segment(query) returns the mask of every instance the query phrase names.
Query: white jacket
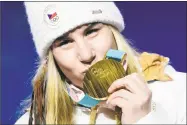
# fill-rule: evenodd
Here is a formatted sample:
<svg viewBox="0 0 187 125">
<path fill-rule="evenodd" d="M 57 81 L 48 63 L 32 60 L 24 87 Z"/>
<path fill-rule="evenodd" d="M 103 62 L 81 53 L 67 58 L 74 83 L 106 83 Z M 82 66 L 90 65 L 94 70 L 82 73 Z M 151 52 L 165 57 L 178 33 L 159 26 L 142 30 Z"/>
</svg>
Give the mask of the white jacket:
<svg viewBox="0 0 187 125">
<path fill-rule="evenodd" d="M 152 99 L 154 103 L 152 111 L 144 117 L 139 120 L 136 124 L 186 124 L 186 73 L 178 72 L 169 65 L 165 68 L 165 71 L 172 79 L 173 77 L 173 81 L 163 82 L 157 81 L 152 83 L 148 85 L 152 92 Z M 101 109 L 97 116 L 96 123 L 97 124 L 115 124 L 116 122 L 114 118 L 114 114 L 112 111 L 104 109 Z M 75 117 L 76 124 L 89 124 L 89 110 L 81 107 L 76 106 L 76 110 Z M 29 112 L 27 112 L 17 120 L 15 124 L 28 124 L 29 116 Z"/>
</svg>

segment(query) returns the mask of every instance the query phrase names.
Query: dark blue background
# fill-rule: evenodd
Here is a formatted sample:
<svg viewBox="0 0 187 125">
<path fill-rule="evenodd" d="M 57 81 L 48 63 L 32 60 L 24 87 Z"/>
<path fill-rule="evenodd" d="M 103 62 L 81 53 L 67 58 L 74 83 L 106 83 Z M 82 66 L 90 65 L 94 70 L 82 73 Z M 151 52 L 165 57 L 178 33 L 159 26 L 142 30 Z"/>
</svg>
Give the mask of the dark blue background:
<svg viewBox="0 0 187 125">
<path fill-rule="evenodd" d="M 31 79 L 33 75 L 36 68 L 36 64 L 35 64 L 37 57 L 34 47 L 26 18 L 24 7 L 22 2 L 1 2 L 1 11 L 2 9 L 1 18 L 1 72 L 1 109 L 1 123 L 5 124 L 11 124 L 15 123 L 17 114 L 15 114 L 19 107 L 20 101 L 24 99 L 31 93 Z M 171 63 L 175 68 L 176 70 L 186 72 L 186 2 L 116 2 L 124 16 L 126 24 L 126 28 L 123 34 L 129 39 L 133 42 L 136 47 L 143 51 L 155 52 L 170 57 Z"/>
</svg>

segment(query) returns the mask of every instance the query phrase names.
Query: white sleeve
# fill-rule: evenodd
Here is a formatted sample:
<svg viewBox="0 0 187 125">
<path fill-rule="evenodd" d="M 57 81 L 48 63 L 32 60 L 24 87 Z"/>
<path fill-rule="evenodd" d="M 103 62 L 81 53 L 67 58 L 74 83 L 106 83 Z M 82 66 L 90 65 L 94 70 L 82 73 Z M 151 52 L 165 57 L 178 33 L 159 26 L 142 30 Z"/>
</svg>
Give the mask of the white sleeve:
<svg viewBox="0 0 187 125">
<path fill-rule="evenodd" d="M 136 123 L 134 124 L 171 124 L 172 120 L 171 122 L 168 116 L 168 112 L 161 106 L 161 104 L 154 102 L 155 108 L 156 109 L 152 109 L 152 111 L 144 117 L 142 118 Z"/>
<path fill-rule="evenodd" d="M 178 86 L 176 86 L 177 99 L 176 100 L 177 104 L 176 102 L 177 106 L 177 119 L 176 123 L 179 124 L 186 124 L 186 82 L 187 84 L 186 79 L 186 73 L 178 72 L 177 71 L 177 76 L 179 83 L 178 81 Z"/>
<path fill-rule="evenodd" d="M 18 124 L 18 125 L 23 124 L 28 124 L 29 122 L 29 112 L 27 112 L 21 116 L 16 122 L 15 125 Z"/>
<path fill-rule="evenodd" d="M 169 106 L 172 107 L 172 106 L 174 107 L 169 109 L 171 110 L 169 110 L 165 107 L 162 106 L 161 103 L 156 103 L 156 109 L 151 111 L 151 112 L 144 117 L 142 118 L 136 123 L 134 124 L 186 124 L 186 73 L 176 72 L 175 70 L 175 73 L 172 72 L 173 77 L 171 78 L 174 78 L 174 82 L 170 83 L 174 86 L 171 92 L 175 94 L 173 95 L 169 95 L 174 97 L 171 98 L 173 98 L 171 102 L 168 103 L 168 108 Z M 169 67 L 169 71 L 171 68 L 172 67 Z M 169 84 L 167 83 L 161 83 L 164 84 Z M 161 96 L 160 98 L 162 98 Z M 165 100 L 167 100 L 166 98 Z M 172 103 L 173 102 L 175 103 Z"/>
</svg>

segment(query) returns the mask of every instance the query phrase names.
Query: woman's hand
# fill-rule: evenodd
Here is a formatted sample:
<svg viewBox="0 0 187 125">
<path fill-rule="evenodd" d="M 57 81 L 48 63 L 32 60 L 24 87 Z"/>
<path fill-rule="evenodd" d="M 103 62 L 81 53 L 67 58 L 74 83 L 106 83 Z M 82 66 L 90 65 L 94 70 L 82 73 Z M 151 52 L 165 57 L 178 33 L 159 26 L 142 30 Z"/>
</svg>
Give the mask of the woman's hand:
<svg viewBox="0 0 187 125">
<path fill-rule="evenodd" d="M 145 81 L 142 76 L 137 73 L 133 73 L 123 78 L 119 79 L 114 82 L 113 83 L 108 90 L 109 93 L 111 93 L 107 101 L 107 104 L 120 107 L 122 111 L 121 122 L 123 124 L 131 124 L 135 123 L 151 111 L 151 105 L 152 93 L 148 87 L 146 82 Z"/>
</svg>

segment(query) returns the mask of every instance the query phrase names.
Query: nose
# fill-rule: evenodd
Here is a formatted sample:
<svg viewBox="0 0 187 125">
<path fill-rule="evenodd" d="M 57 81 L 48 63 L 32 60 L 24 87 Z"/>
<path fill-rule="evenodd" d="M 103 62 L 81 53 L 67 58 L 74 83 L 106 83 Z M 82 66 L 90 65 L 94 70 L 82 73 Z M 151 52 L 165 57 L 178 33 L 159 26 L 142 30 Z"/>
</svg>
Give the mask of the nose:
<svg viewBox="0 0 187 125">
<path fill-rule="evenodd" d="M 95 51 L 94 50 L 91 45 L 91 44 L 88 43 L 88 41 L 86 41 L 83 39 L 77 42 L 77 52 L 78 54 L 77 55 L 79 60 L 83 63 L 93 63 L 91 62 L 95 59 L 96 55 Z"/>
</svg>

